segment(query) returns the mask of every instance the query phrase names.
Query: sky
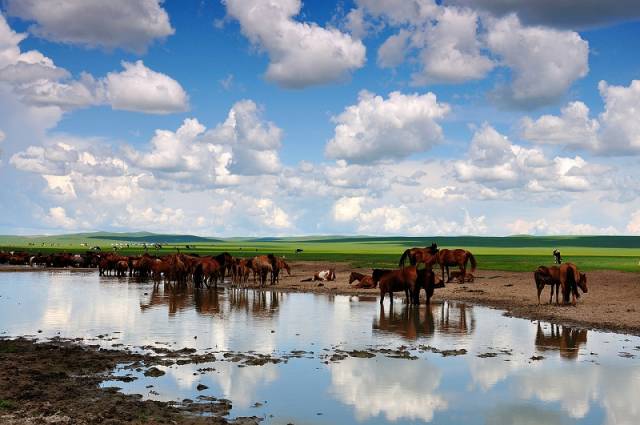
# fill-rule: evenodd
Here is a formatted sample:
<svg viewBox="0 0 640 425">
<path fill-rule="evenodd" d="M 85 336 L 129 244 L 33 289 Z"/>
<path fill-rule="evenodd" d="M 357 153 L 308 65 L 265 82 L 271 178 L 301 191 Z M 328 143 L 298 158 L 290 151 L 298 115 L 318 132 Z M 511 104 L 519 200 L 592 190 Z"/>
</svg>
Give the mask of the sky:
<svg viewBox="0 0 640 425">
<path fill-rule="evenodd" d="M 274 236 L 339 234 L 404 235 L 640 234 L 640 2 L 633 0 L 539 0 L 320 0 L 0 0 L 0 234 L 51 234 L 81 231 L 145 231 L 220 236 Z"/>
</svg>

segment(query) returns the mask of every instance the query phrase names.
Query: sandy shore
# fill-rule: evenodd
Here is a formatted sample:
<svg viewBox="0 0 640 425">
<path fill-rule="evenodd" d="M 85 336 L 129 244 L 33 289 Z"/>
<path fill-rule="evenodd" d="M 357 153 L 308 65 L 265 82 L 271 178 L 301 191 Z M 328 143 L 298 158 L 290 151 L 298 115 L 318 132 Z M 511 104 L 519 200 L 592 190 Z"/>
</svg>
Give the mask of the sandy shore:
<svg viewBox="0 0 640 425">
<path fill-rule="evenodd" d="M 640 274 L 615 271 L 595 271 L 587 273 L 589 292 L 581 297 L 575 307 L 554 304 L 548 305 L 550 287 L 546 287 L 541 297 L 541 306 L 537 304 L 537 293 L 532 272 L 512 272 L 479 270 L 475 274 L 476 280 L 472 283 L 460 284 L 453 282 L 435 291 L 434 300 L 455 300 L 493 307 L 505 310 L 507 314 L 517 317 L 545 320 L 580 327 L 640 335 Z M 318 282 L 300 282 L 301 279 L 312 276 L 314 272 L 329 267 L 330 263 L 298 262 L 292 264 L 292 276 L 285 276 L 277 285 L 279 289 L 321 293 L 379 295 L 378 289 L 355 289 L 347 283 L 351 270 L 370 275 L 371 269 L 354 269 L 343 263 L 330 264 L 336 269 L 336 282 L 325 282 L 322 286 L 318 286 Z M 405 297 L 397 293 L 395 297 Z"/>
</svg>

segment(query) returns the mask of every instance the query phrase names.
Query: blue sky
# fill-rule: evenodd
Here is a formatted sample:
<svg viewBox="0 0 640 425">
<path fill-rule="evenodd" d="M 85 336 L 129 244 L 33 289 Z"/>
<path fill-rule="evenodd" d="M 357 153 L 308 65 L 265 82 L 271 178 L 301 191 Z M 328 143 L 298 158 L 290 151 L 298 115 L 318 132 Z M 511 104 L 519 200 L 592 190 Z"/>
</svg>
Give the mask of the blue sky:
<svg viewBox="0 0 640 425">
<path fill-rule="evenodd" d="M 51 233 L 94 230 L 144 230 L 226 236 L 316 234 L 633 234 L 640 233 L 637 165 L 640 152 L 640 5 L 632 1 L 569 1 L 564 9 L 551 2 L 480 0 L 370 0 L 303 2 L 298 0 L 116 1 L 63 0 L 54 10 L 47 1 L 7 0 L 0 2 L 0 121 L 1 233 Z"/>
</svg>

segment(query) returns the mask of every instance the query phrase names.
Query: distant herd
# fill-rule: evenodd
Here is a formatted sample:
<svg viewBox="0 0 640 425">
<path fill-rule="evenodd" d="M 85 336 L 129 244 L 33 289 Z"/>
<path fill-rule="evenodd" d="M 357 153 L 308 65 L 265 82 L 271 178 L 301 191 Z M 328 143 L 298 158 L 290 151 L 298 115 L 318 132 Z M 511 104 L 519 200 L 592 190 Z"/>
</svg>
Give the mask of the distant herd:
<svg viewBox="0 0 640 425">
<path fill-rule="evenodd" d="M 36 254 L 20 251 L 0 252 L 0 264 L 39 266 L 61 268 L 68 267 L 97 268 L 101 276 L 127 276 L 153 280 L 155 284 L 180 285 L 192 284 L 198 288 L 216 286 L 228 277 L 232 285 L 247 286 L 251 275 L 256 286 L 275 285 L 284 270 L 291 276 L 291 268 L 284 258 L 271 254 L 246 258 L 234 257 L 225 252 L 215 256 L 205 256 L 178 253 L 161 256 L 146 254 L 138 256 L 126 256 L 115 253 L 88 252 L 80 254 L 64 253 Z M 349 284 L 356 282 L 355 288 L 379 288 L 381 305 L 388 294 L 391 300 L 394 292 L 404 292 L 408 304 L 418 304 L 421 290 L 425 289 L 427 304 L 437 288 L 445 287 L 445 274 L 449 283 L 455 278 L 459 283 L 473 282 L 477 263 L 472 253 L 463 249 L 439 249 L 435 243 L 428 247 L 407 249 L 401 255 L 398 269 L 373 269 L 371 276 L 353 271 L 349 278 Z M 580 297 L 579 289 L 584 293 L 588 292 L 586 275 L 570 262 L 555 266 L 540 266 L 533 272 L 539 304 L 541 294 L 545 286 L 551 286 L 550 304 L 555 290 L 557 305 L 561 292 L 564 304 L 573 303 Z M 336 279 L 335 269 L 318 271 L 313 277 L 301 281 L 332 281 Z M 435 264 L 440 267 L 440 277 L 432 270 Z M 449 267 L 458 267 L 459 271 L 450 271 Z M 468 272 L 467 263 L 471 266 Z"/>
</svg>

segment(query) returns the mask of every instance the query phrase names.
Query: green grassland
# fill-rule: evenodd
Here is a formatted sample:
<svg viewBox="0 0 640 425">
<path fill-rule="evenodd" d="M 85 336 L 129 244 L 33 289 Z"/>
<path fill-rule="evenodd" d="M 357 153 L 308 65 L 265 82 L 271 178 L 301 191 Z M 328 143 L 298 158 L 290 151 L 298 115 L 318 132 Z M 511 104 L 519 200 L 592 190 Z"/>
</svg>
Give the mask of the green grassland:
<svg viewBox="0 0 640 425">
<path fill-rule="evenodd" d="M 143 243 L 149 244 L 148 252 L 161 255 L 176 252 L 206 254 L 212 254 L 228 251 L 233 255 L 246 257 L 266 253 L 273 253 L 294 260 L 333 262 L 349 262 L 355 267 L 389 267 L 397 264 L 400 255 L 407 247 L 426 246 L 436 241 L 441 248 L 464 248 L 473 252 L 478 261 L 479 267 L 483 269 L 513 271 L 532 271 L 539 265 L 552 263 L 552 250 L 559 247 L 565 260 L 576 263 L 584 270 L 605 270 L 640 271 L 640 237 L 626 236 L 575 236 L 543 237 L 521 236 L 499 237 L 344 237 L 337 236 L 272 238 L 208 238 L 186 235 L 164 235 L 148 233 L 112 233 L 99 232 L 91 233 L 50 236 L 0 236 L 0 250 L 20 249 L 35 252 L 84 252 L 89 247 L 100 246 L 103 251 L 111 251 L 114 244 L 120 244 L 120 253 L 126 255 L 144 253 Z M 162 248 L 157 250 L 149 245 L 155 242 L 162 243 Z M 295 249 L 303 249 L 301 253 L 296 254 Z"/>
</svg>

